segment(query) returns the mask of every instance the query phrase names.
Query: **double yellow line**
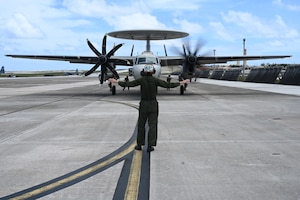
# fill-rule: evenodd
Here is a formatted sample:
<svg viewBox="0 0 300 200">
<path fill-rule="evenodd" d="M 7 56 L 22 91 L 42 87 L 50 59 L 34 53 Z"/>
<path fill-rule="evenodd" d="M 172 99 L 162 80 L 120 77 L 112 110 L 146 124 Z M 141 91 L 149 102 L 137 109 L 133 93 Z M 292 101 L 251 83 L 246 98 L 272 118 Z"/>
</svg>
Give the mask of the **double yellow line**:
<svg viewBox="0 0 300 200">
<path fill-rule="evenodd" d="M 133 157 L 129 176 L 128 183 L 125 194 L 125 200 L 135 200 L 138 198 L 140 179 L 141 172 L 142 156 L 142 151 L 135 151 Z"/>
<path fill-rule="evenodd" d="M 133 151 L 134 153 L 132 161 L 131 166 L 129 177 L 125 194 L 125 199 L 130 200 L 137 199 L 138 197 L 141 170 L 142 158 L 142 151 L 134 151 L 134 148 L 137 142 L 133 142 L 129 146 L 117 154 L 100 163 L 99 163 L 88 168 L 66 177 L 54 182 L 45 185 L 36 189 L 27 192 L 18 196 L 11 198 L 13 200 L 18 200 L 25 199 L 36 196 L 49 191 L 76 180 L 88 175 L 100 169 L 109 165 L 115 161 L 124 157 Z M 120 103 L 138 109 L 138 106 L 132 105 L 126 103 L 110 101 L 106 101 L 113 103 Z"/>
<path fill-rule="evenodd" d="M 98 170 L 127 155 L 134 150 L 135 142 L 128 147 L 119 153 L 105 161 L 90 167 L 84 170 L 67 177 L 39 188 L 33 190 L 10 199 L 14 200 L 18 200 L 25 199 L 36 196 L 40 194 L 56 188 L 64 184 L 66 184 L 70 182 L 85 176 Z M 137 199 L 138 195 L 138 192 L 140 177 L 142 158 L 142 151 L 135 151 L 133 157 L 127 187 L 125 195 L 125 199 L 131 200 L 133 199 Z"/>
</svg>

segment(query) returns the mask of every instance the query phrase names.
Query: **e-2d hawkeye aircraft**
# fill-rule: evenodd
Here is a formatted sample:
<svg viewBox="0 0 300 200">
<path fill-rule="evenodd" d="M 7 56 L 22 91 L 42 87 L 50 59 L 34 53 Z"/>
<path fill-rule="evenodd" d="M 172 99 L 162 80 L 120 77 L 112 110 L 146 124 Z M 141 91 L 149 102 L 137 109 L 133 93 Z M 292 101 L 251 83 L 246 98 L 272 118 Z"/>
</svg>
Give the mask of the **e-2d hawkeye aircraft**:
<svg viewBox="0 0 300 200">
<path fill-rule="evenodd" d="M 165 56 L 157 56 L 152 53 L 150 47 L 150 40 L 163 40 L 187 37 L 189 34 L 184 32 L 167 30 L 125 30 L 123 31 L 117 31 L 108 33 L 104 35 L 102 43 L 102 53 L 97 50 L 91 42 L 87 39 L 87 44 L 96 55 L 97 56 L 58 56 L 36 55 L 5 55 L 16 58 L 39 59 L 46 60 L 67 61 L 71 63 L 94 64 L 94 65 L 89 71 L 85 72 L 85 77 L 96 71 L 101 65 L 101 72 L 99 76 L 100 84 L 101 84 L 109 78 L 113 77 L 119 80 L 119 76 L 115 68 L 116 65 L 128 66 L 132 66 L 132 74 L 136 80 L 141 77 L 141 72 L 145 65 L 153 65 L 156 71 L 154 76 L 158 78 L 161 73 L 161 67 L 168 66 L 182 66 L 179 76 L 180 80 L 193 78 L 195 75 L 195 68 L 200 65 L 219 63 L 225 63 L 229 61 L 254 60 L 292 57 L 287 55 L 267 56 L 202 56 L 197 54 L 200 48 L 200 43 L 193 52 L 188 45 L 186 48 L 183 44 L 183 52 L 181 52 L 179 56 L 168 56 L 165 48 Z M 124 44 L 119 44 L 115 46 L 107 53 L 106 46 L 107 35 L 111 37 L 134 40 L 146 40 L 146 50 L 139 55 L 133 57 L 133 47 L 130 56 L 114 56 L 114 53 Z M 180 86 L 180 94 L 184 94 L 185 88 L 187 86 Z M 111 91 L 114 96 L 116 93 L 116 87 L 112 86 Z"/>
</svg>

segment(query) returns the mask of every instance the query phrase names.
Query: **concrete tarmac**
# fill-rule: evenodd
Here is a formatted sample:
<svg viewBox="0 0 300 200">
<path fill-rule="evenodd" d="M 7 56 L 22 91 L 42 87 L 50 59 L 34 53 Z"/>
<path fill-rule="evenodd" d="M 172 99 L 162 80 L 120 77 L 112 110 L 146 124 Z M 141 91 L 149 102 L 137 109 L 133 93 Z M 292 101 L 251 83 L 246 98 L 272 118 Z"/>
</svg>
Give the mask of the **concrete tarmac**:
<svg viewBox="0 0 300 200">
<path fill-rule="evenodd" d="M 112 96 L 106 84 L 100 87 L 96 77 L 45 77 L 43 78 L 4 78 L 0 80 L 0 198 L 5 199 L 11 198 L 72 199 L 183 199 L 231 199 L 300 199 L 300 109 L 299 86 L 292 86 L 287 94 L 281 94 L 287 91 L 286 86 L 258 84 L 240 87 L 243 83 L 203 79 L 190 83 L 184 95 L 179 95 L 179 88 L 168 90 L 160 88 L 158 92 L 159 109 L 158 144 L 154 151 L 149 154 L 144 150 L 140 152 L 134 151 L 135 130 L 138 116 L 139 87 L 124 91 L 117 85 L 117 95 Z M 259 90 L 268 87 L 268 92 Z"/>
</svg>

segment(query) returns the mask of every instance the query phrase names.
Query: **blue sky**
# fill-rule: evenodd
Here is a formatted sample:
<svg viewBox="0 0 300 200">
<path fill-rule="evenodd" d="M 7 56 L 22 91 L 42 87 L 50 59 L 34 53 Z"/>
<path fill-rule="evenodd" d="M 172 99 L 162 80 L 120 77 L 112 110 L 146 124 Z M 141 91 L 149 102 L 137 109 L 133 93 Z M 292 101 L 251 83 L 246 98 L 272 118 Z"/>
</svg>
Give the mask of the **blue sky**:
<svg viewBox="0 0 300 200">
<path fill-rule="evenodd" d="M 45 70 L 72 70 L 77 68 L 81 70 L 90 69 L 91 65 L 76 64 L 60 61 L 44 61 L 38 60 L 16 59 L 4 56 L 6 54 L 57 55 L 83 55 L 87 56 L 94 55 L 86 43 L 87 37 L 100 51 L 103 36 L 106 32 L 134 29 L 165 29 L 189 32 L 191 45 L 200 39 L 205 41 L 205 45 L 201 48 L 200 54 L 213 55 L 214 48 L 217 56 L 242 55 L 243 51 L 243 38 L 246 38 L 247 55 L 292 55 L 292 58 L 255 61 L 248 61 L 248 65 L 259 65 L 263 63 L 279 63 L 300 64 L 300 4 L 298 0 L 196 0 L 131 0 L 127 1 L 119 0 L 44 0 L 40 1 L 34 0 L 7 0 L 0 3 L 0 66 L 5 66 L 6 71 Z M 126 43 L 118 50 L 115 55 L 130 55 L 131 45 L 135 45 L 134 55 L 145 50 L 145 41 L 124 40 L 108 37 L 107 49 L 111 49 L 114 43 Z M 176 40 L 156 41 L 151 42 L 151 49 L 155 54 L 164 55 L 163 43 L 167 45 L 168 55 L 177 55 L 172 50 L 174 46 L 180 48 L 183 42 L 181 38 Z"/>
</svg>

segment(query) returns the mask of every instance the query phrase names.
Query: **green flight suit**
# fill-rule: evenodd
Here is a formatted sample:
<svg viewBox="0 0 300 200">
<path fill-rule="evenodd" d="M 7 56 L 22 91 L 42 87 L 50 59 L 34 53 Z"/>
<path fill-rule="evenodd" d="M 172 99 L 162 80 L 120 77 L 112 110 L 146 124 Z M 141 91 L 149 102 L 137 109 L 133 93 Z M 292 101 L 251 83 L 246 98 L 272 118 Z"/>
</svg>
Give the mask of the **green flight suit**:
<svg viewBox="0 0 300 200">
<path fill-rule="evenodd" d="M 140 145 L 145 145 L 145 126 L 147 119 L 148 121 L 149 128 L 148 135 L 148 146 L 156 146 L 157 140 L 157 135 L 158 113 L 158 103 L 156 99 L 157 91 L 158 86 L 165 88 L 173 88 L 179 86 L 180 84 L 179 82 L 173 83 L 169 83 L 160 79 L 156 78 L 151 75 L 147 75 L 143 77 L 129 82 L 119 81 L 119 85 L 123 87 L 134 87 L 140 85 L 140 89 L 141 97 L 139 111 L 138 125 L 138 129 L 137 144 Z"/>
</svg>

